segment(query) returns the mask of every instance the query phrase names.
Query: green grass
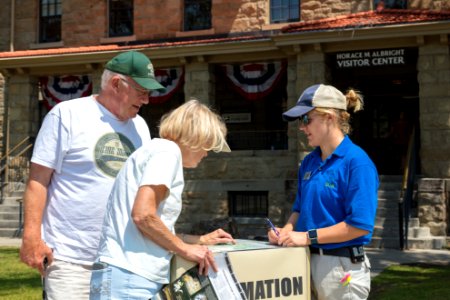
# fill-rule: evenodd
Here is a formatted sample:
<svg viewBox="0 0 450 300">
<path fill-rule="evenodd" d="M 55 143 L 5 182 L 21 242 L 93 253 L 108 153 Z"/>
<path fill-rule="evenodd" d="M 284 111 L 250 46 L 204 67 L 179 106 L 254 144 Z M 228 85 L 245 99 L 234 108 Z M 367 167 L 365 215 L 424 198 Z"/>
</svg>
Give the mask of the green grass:
<svg viewBox="0 0 450 300">
<path fill-rule="evenodd" d="M 450 300 L 450 264 L 444 265 L 420 264 L 412 264 L 410 265 L 397 265 L 388 267 L 376 277 L 372 281 L 372 285 L 369 300 L 402 300 L 421 299 Z"/>
<path fill-rule="evenodd" d="M 19 247 L 0 247 L 0 299 L 5 300 L 21 300 L 25 299 L 29 300 L 38 299 L 42 299 L 41 277 L 38 271 L 30 268 L 24 264 L 19 259 Z"/>
</svg>

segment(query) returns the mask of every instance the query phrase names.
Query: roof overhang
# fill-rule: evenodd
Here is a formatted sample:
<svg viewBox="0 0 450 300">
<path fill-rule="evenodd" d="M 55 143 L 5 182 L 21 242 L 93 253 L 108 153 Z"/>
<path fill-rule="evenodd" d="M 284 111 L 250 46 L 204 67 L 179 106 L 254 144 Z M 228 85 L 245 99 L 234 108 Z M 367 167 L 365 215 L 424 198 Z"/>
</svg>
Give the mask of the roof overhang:
<svg viewBox="0 0 450 300">
<path fill-rule="evenodd" d="M 237 38 L 228 38 L 170 43 L 145 43 L 138 45 L 110 45 L 86 47 L 33 50 L 0 53 L 0 70 L 4 75 L 19 74 L 51 74 L 81 72 L 89 73 L 97 69 L 101 69 L 104 63 L 120 52 L 130 50 L 138 50 L 149 56 L 156 67 L 165 67 L 195 62 L 208 62 L 212 63 L 246 61 L 284 57 L 306 51 L 315 50 L 326 52 L 355 50 L 360 49 L 419 46 L 432 40 L 444 44 L 449 44 L 450 26 L 450 20 L 442 21 L 367 27 L 337 28 L 331 30 L 301 31 L 290 33 L 275 32 L 264 36 L 244 36 Z"/>
</svg>

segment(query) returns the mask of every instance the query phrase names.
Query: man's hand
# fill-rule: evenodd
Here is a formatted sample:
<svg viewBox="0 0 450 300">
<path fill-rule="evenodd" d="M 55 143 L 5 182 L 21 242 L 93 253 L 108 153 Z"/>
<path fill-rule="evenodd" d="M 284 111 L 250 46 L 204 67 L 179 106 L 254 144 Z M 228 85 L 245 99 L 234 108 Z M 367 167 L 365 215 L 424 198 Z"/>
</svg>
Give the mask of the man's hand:
<svg viewBox="0 0 450 300">
<path fill-rule="evenodd" d="M 45 276 L 44 260 L 46 257 L 49 266 L 53 261 L 53 256 L 52 249 L 47 246 L 42 240 L 36 242 L 24 240 L 23 238 L 22 243 L 20 250 L 20 258 L 22 262 L 33 268 L 35 268 L 40 272 L 42 276 Z"/>
</svg>

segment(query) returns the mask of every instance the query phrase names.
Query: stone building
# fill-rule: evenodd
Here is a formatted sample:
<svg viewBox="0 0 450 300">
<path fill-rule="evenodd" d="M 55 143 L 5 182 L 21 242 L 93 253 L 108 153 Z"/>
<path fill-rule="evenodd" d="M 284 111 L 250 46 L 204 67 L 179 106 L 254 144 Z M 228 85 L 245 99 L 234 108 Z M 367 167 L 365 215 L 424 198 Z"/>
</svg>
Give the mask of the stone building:
<svg viewBox="0 0 450 300">
<path fill-rule="evenodd" d="M 99 89 L 99 81 L 104 63 L 121 51 L 137 50 L 146 54 L 152 61 L 162 81 L 173 86 L 168 95 L 154 95 L 150 104 L 139 112 L 147 121 L 155 137 L 158 117 L 192 96 L 211 105 L 227 120 L 232 154 L 210 154 L 196 170 L 186 170 L 186 186 L 183 212 L 178 224 L 180 230 L 191 230 L 211 220 L 231 217 L 239 223 L 241 236 L 249 237 L 265 234 L 259 222 L 267 215 L 280 226 L 287 218 L 295 195 L 297 168 L 303 157 L 311 150 L 296 125 L 282 122 L 281 113 L 294 104 L 303 89 L 312 84 L 321 82 L 334 85 L 343 91 L 349 87 L 359 89 L 365 97 L 365 110 L 354 117 L 352 139 L 369 153 L 383 178 L 401 178 L 407 166 L 407 156 L 412 132 L 417 133 L 415 164 L 417 168 L 415 201 L 417 208 L 413 207 L 421 225 L 428 227 L 434 236 L 449 235 L 450 151 L 450 0 L 321 0 L 279 1 L 246 0 L 158 1 L 108 0 L 96 1 L 26 0 L 22 1 L 6 0 L 0 13 L 0 150 L 3 154 L 27 137 L 34 138 L 46 113 L 53 105 L 48 94 L 49 82 L 64 90 L 64 83 L 76 77 L 76 87 L 89 85 L 94 93 Z"/>
</svg>

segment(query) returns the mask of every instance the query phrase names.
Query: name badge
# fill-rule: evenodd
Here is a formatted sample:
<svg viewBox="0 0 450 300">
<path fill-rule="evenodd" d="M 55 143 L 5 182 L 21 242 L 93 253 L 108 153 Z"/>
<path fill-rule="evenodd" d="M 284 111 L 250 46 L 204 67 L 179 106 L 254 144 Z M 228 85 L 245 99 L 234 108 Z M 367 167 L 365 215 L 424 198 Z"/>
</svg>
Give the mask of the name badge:
<svg viewBox="0 0 450 300">
<path fill-rule="evenodd" d="M 311 171 L 307 171 L 309 172 L 305 172 L 304 177 L 303 175 L 303 180 L 309 180 L 311 176 Z"/>
</svg>

